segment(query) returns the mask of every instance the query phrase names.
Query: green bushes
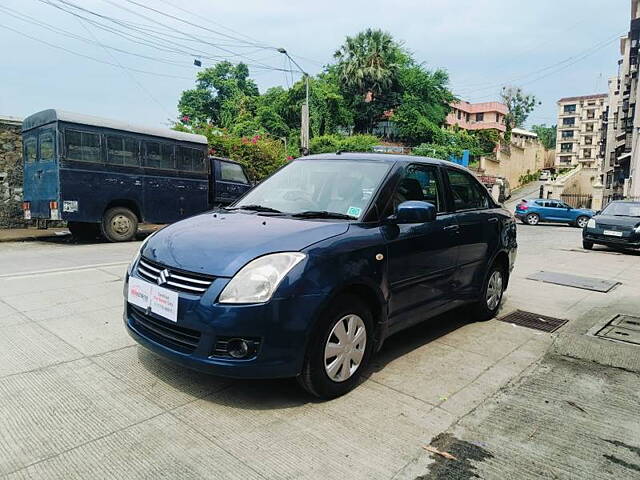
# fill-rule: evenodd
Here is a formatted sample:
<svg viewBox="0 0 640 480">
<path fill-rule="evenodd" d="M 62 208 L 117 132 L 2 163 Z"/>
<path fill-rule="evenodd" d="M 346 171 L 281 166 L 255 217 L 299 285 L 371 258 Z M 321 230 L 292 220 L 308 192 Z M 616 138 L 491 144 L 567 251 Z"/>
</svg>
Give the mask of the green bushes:
<svg viewBox="0 0 640 480">
<path fill-rule="evenodd" d="M 531 173 L 530 170 L 527 170 L 526 174 L 521 175 L 519 178 L 519 184 L 522 185 L 535 181 L 539 180 L 540 175 L 541 171 L 538 171 Z"/>
<path fill-rule="evenodd" d="M 372 135 L 363 135 L 343 136 L 334 134 L 332 135 L 326 135 L 315 137 L 310 139 L 310 150 L 312 154 L 321 153 L 330 153 L 338 151 L 359 152 L 370 152 L 374 146 L 380 144 L 380 139 Z"/>
</svg>

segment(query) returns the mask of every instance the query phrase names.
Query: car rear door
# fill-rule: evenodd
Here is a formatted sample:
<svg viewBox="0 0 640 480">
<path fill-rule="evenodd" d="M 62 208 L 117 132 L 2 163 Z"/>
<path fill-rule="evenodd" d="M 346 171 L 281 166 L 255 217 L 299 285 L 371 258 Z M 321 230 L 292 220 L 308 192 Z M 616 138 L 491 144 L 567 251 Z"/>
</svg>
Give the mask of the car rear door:
<svg viewBox="0 0 640 480">
<path fill-rule="evenodd" d="M 494 255 L 500 244 L 500 217 L 502 210 L 491 198 L 488 192 L 473 175 L 464 170 L 452 168 L 446 168 L 446 178 L 453 203 L 455 220 L 459 228 L 458 233 L 458 264 L 454 281 L 454 286 L 457 298 L 464 299 L 475 298 L 482 285 L 489 262 Z"/>
<path fill-rule="evenodd" d="M 388 276 L 390 288 L 389 315 L 390 325 L 392 329 L 422 320 L 426 314 L 446 304 L 451 300 L 452 290 L 452 281 L 457 262 L 457 227 L 454 216 L 447 208 L 443 189 L 444 185 L 438 166 L 434 165 L 417 164 L 407 166 L 395 187 L 394 192 L 383 214 L 383 219 L 394 213 L 401 202 L 412 200 L 425 201 L 435 204 L 437 211 L 436 221 L 419 224 L 386 224 L 381 228 L 387 244 L 388 268 Z"/>
</svg>

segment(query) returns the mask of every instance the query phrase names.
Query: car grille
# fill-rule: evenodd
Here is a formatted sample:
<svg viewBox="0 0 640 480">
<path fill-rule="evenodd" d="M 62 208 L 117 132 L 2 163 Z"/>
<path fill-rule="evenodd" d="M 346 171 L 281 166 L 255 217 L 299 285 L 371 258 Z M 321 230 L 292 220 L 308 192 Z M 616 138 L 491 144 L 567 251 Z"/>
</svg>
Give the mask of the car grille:
<svg viewBox="0 0 640 480">
<path fill-rule="evenodd" d="M 175 291 L 196 294 L 202 294 L 209 288 L 215 277 L 179 270 L 154 262 L 143 257 L 138 261 L 137 272 L 142 278 L 151 282 Z M 160 275 L 164 271 L 166 282 L 158 282 Z"/>
<path fill-rule="evenodd" d="M 197 347 L 200 340 L 201 333 L 199 331 L 179 326 L 153 317 L 138 307 L 129 304 L 129 317 L 133 327 L 145 336 L 161 344 L 178 351 L 185 353 L 193 353 Z"/>
<path fill-rule="evenodd" d="M 599 223 L 597 223 L 597 227 L 602 229 L 604 230 L 619 231 L 623 231 L 623 232 L 632 230 L 632 228 L 631 227 L 627 227 L 616 225 L 610 225 Z"/>
</svg>

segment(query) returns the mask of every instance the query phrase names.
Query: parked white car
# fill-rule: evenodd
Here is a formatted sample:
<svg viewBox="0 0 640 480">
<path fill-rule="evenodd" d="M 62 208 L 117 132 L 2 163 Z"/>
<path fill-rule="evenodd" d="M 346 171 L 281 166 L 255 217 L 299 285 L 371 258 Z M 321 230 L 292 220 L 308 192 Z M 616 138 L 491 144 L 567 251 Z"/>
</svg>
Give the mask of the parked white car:
<svg viewBox="0 0 640 480">
<path fill-rule="evenodd" d="M 552 177 L 551 172 L 547 170 L 543 170 L 540 175 L 539 179 L 542 181 L 546 181 L 551 179 Z"/>
</svg>

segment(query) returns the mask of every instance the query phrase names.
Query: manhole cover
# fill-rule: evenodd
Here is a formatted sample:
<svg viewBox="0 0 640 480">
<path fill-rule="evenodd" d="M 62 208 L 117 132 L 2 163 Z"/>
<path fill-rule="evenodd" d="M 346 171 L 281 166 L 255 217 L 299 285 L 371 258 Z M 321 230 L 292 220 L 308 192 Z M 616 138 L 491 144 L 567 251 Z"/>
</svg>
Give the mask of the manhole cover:
<svg viewBox="0 0 640 480">
<path fill-rule="evenodd" d="M 569 320 L 556 318 L 520 310 L 516 310 L 516 311 L 498 319 L 501 321 L 525 327 L 539 330 L 547 332 L 553 332 L 566 323 Z"/>
<path fill-rule="evenodd" d="M 597 336 L 629 343 L 640 345 L 640 317 L 638 317 L 627 315 L 617 315 L 600 330 L 596 334 Z"/>
<path fill-rule="evenodd" d="M 543 282 L 572 287 L 594 291 L 606 293 L 608 292 L 621 282 L 605 280 L 597 278 L 579 276 L 570 274 L 554 272 L 549 272 L 541 271 L 526 277 L 529 279 Z"/>
</svg>

